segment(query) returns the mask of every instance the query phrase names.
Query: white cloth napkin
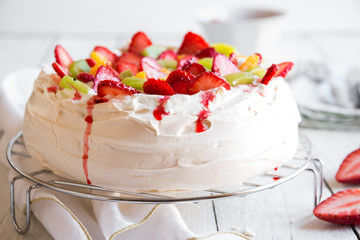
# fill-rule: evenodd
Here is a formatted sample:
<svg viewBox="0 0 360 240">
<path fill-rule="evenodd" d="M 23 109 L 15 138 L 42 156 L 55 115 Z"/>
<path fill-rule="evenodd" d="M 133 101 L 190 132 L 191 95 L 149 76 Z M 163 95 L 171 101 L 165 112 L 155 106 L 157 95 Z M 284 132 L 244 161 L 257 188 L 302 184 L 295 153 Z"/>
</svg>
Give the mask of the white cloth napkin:
<svg viewBox="0 0 360 240">
<path fill-rule="evenodd" d="M 33 213 L 44 226 L 54 239 L 63 239 L 72 240 L 87 239 L 102 240 L 123 239 L 130 240 L 147 239 L 166 240 L 205 239 L 251 239 L 251 236 L 233 232 L 214 233 L 202 238 L 188 229 L 175 205 L 133 204 L 82 199 L 42 188 L 32 190 L 32 198 L 31 209 Z M 39 73 L 39 69 L 24 69 L 8 75 L 0 84 L 0 127 L 5 130 L 0 142 L 0 162 L 7 165 L 5 157 L 5 151 L 9 140 L 21 129 L 23 114 L 26 102 L 31 93 L 33 81 Z M 24 179 L 15 181 L 15 198 L 18 209 L 24 210 L 26 202 L 25 198 L 26 190 L 34 184 Z M 9 180 L 18 175 L 15 171 L 9 170 Z M 49 180 L 55 175 L 47 174 L 42 176 Z M 26 166 L 32 168 L 37 166 Z"/>
</svg>

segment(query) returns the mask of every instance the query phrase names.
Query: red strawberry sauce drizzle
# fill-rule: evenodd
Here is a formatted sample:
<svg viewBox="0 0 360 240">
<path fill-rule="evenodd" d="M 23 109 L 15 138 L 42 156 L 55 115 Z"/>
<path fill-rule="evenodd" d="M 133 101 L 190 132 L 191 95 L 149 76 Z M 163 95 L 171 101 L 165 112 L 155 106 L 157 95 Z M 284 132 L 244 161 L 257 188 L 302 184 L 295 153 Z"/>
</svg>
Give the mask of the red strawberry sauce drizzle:
<svg viewBox="0 0 360 240">
<path fill-rule="evenodd" d="M 81 95 L 77 89 L 75 89 L 75 93 L 73 99 L 74 100 L 81 100 Z"/>
<path fill-rule="evenodd" d="M 96 103 L 106 102 L 107 100 L 108 99 L 97 97 L 99 96 L 92 96 L 87 102 L 87 116 L 85 117 L 86 127 L 83 139 L 83 171 L 85 175 L 88 185 L 89 183 L 90 186 L 91 182 L 88 176 L 88 166 L 87 164 L 88 160 L 89 144 L 88 146 L 89 141 L 89 137 L 91 133 L 93 120 L 92 114 L 94 107 Z"/>
<path fill-rule="evenodd" d="M 209 91 L 205 92 L 201 95 L 202 100 L 201 101 L 201 102 L 204 106 L 204 109 L 201 110 L 198 115 L 198 118 L 196 122 L 196 132 L 198 132 L 198 133 L 206 131 L 206 127 L 204 126 L 203 121 L 207 119 L 211 112 L 210 113 L 209 106 L 210 102 L 211 102 L 215 99 L 215 95 L 213 92 Z"/>
<path fill-rule="evenodd" d="M 59 88 L 57 85 L 53 85 L 47 88 L 48 93 L 49 92 L 51 92 L 56 93 Z"/>
<path fill-rule="evenodd" d="M 154 109 L 153 114 L 156 120 L 160 121 L 162 120 L 164 116 L 169 115 L 169 112 L 166 112 L 164 106 L 170 98 L 170 96 L 165 96 L 159 99 L 159 105 Z"/>
</svg>

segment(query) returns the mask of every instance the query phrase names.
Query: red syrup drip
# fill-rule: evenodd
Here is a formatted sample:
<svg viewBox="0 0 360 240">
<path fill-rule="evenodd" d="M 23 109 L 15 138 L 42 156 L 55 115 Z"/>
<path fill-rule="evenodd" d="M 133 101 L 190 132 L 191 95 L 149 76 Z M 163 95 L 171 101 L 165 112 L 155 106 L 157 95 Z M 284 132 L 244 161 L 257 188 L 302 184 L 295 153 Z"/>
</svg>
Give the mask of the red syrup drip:
<svg viewBox="0 0 360 240">
<path fill-rule="evenodd" d="M 278 169 L 278 167 L 275 167 L 274 170 L 277 171 Z"/>
<path fill-rule="evenodd" d="M 87 161 L 88 163 L 89 141 L 89 137 L 91 133 L 93 120 L 92 114 L 95 104 L 98 103 L 106 102 L 107 100 L 108 99 L 100 98 L 97 96 L 92 96 L 87 102 L 87 116 L 85 117 L 86 127 L 83 139 L 83 158 L 82 156 L 83 162 L 83 171 L 85 175 L 88 185 L 89 183 L 90 186 L 91 182 L 88 176 L 88 166 Z"/>
<path fill-rule="evenodd" d="M 161 121 L 162 120 L 164 116 L 169 115 L 169 112 L 166 112 L 164 106 L 170 98 L 170 96 L 165 96 L 159 99 L 159 105 L 155 108 L 153 112 L 153 116 L 159 121 Z"/>
<path fill-rule="evenodd" d="M 259 94 L 260 95 L 263 97 L 265 97 L 264 93 L 263 93 L 259 91 L 257 91 Z"/>
<path fill-rule="evenodd" d="M 196 122 L 196 132 L 201 133 L 199 132 L 203 132 L 207 130 L 205 126 L 204 125 L 204 120 L 206 120 L 210 114 L 211 113 L 208 107 L 209 107 L 210 102 L 211 102 L 215 99 L 215 95 L 213 92 L 207 91 L 209 92 L 205 92 L 201 95 L 202 99 L 201 102 L 204 106 L 204 109 L 203 109 L 199 112 L 197 121 Z"/>
<path fill-rule="evenodd" d="M 49 92 L 51 92 L 56 93 L 59 88 L 57 85 L 53 85 L 47 88 L 48 93 Z"/>
<path fill-rule="evenodd" d="M 208 109 L 209 105 L 209 103 L 213 101 L 215 99 L 215 95 L 214 93 L 209 91 L 210 92 L 204 92 L 201 97 L 202 97 L 201 103 L 203 104 L 206 109 Z"/>
<path fill-rule="evenodd" d="M 279 177 L 273 177 L 273 180 L 276 181 L 280 179 Z"/>
<path fill-rule="evenodd" d="M 203 121 L 208 118 L 208 117 L 210 113 L 210 111 L 206 110 L 201 110 L 199 114 L 198 113 L 198 118 L 196 122 L 196 132 L 203 132 L 207 130 L 205 126 L 203 125 Z"/>
<path fill-rule="evenodd" d="M 73 99 L 74 100 L 81 100 L 81 95 L 77 89 L 75 89 L 75 93 Z"/>
</svg>

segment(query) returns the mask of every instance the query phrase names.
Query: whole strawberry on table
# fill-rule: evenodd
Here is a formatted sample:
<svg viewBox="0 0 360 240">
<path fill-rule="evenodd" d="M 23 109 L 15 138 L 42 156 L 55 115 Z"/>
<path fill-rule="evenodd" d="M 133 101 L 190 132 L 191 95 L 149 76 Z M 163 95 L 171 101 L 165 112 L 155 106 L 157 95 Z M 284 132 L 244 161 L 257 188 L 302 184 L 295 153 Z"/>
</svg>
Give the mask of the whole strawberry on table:
<svg viewBox="0 0 360 240">
<path fill-rule="evenodd" d="M 162 95 L 185 94 L 193 95 L 199 92 L 221 87 L 227 90 L 242 84 L 250 84 L 254 81 L 267 85 L 273 77 L 285 77 L 294 64 L 287 62 L 272 65 L 266 69 L 261 65 L 262 55 L 255 53 L 247 57 L 240 55 L 234 47 L 223 43 L 209 44 L 203 37 L 192 32 L 187 33 L 178 49 L 154 44 L 144 32 L 137 32 L 133 36 L 129 45 L 119 56 L 104 46 L 96 46 L 90 54 L 90 58 L 74 61 L 69 54 L 60 44 L 55 47 L 55 61 L 52 65 L 59 77 L 59 88 L 73 88 L 78 92 L 86 94 L 92 89 L 100 97 L 142 93 Z"/>
</svg>

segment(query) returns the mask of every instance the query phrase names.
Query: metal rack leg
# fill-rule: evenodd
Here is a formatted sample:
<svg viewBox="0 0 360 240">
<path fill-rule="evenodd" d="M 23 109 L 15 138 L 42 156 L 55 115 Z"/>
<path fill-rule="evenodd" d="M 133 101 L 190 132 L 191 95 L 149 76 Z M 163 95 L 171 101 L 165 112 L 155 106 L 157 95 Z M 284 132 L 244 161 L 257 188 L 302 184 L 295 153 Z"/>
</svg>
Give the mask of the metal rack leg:
<svg viewBox="0 0 360 240">
<path fill-rule="evenodd" d="M 322 198 L 323 184 L 323 179 L 322 162 L 318 159 L 312 159 L 313 165 L 313 167 L 312 168 L 308 168 L 305 170 L 310 171 L 314 174 L 314 207 L 315 207 L 320 203 Z"/>
<path fill-rule="evenodd" d="M 28 231 L 30 227 L 31 213 L 31 191 L 34 189 L 39 187 L 39 185 L 37 184 L 32 185 L 27 189 L 26 194 L 26 220 L 25 225 L 22 229 L 17 222 L 16 218 L 15 207 L 16 209 L 15 202 L 15 182 L 24 177 L 18 176 L 13 178 L 10 182 L 10 209 L 12 221 L 12 223 L 17 232 L 21 234 L 26 234 Z"/>
<path fill-rule="evenodd" d="M 323 187 L 323 164 L 321 160 L 316 158 L 314 160 L 313 158 L 314 164 L 314 165 L 316 168 L 319 174 L 319 199 L 318 203 L 320 203 L 322 199 Z"/>
</svg>

